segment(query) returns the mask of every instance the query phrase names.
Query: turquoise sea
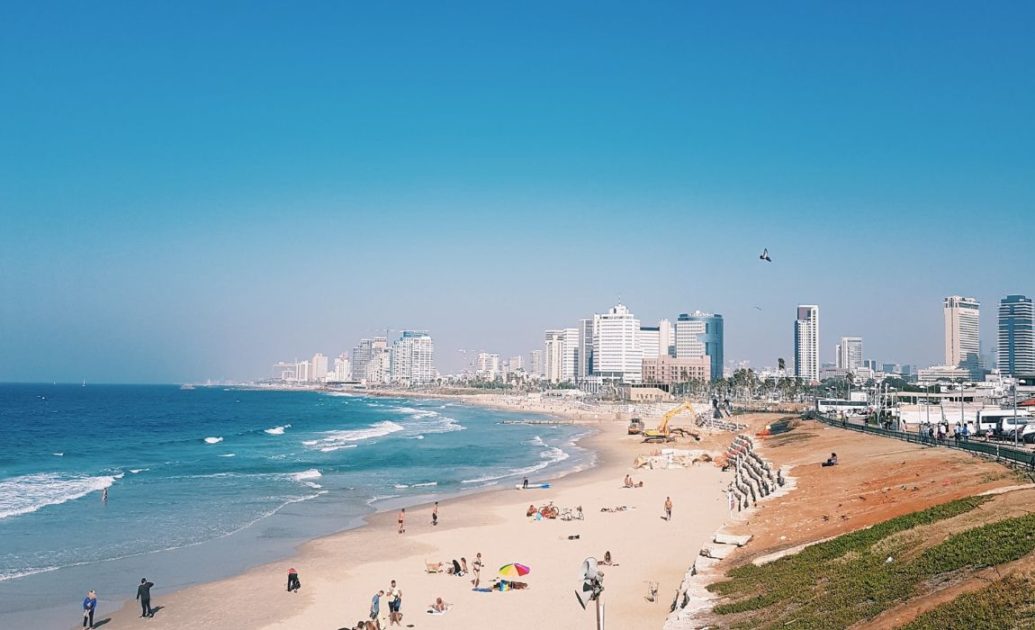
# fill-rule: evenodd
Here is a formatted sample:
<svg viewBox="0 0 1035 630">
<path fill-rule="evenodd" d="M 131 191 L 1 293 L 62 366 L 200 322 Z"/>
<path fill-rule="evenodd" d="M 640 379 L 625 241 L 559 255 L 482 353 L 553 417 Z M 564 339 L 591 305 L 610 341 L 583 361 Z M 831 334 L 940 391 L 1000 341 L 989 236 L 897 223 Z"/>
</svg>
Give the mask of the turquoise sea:
<svg viewBox="0 0 1035 630">
<path fill-rule="evenodd" d="M 367 513 L 518 483 L 525 476 L 538 480 L 588 466 L 592 455 L 574 444 L 586 431 L 576 426 L 502 424 L 531 416 L 467 406 L 439 399 L 387 398 L 306 391 L 281 391 L 204 387 L 185 391 L 176 386 L 39 385 L 0 384 L 0 627 L 65 627 L 79 619 L 79 605 L 87 589 L 99 591 L 99 619 L 132 596 L 141 576 L 155 582 L 154 597 L 190 584 L 231 575 L 253 565 L 288 556 L 301 541 L 359 525 Z"/>
</svg>

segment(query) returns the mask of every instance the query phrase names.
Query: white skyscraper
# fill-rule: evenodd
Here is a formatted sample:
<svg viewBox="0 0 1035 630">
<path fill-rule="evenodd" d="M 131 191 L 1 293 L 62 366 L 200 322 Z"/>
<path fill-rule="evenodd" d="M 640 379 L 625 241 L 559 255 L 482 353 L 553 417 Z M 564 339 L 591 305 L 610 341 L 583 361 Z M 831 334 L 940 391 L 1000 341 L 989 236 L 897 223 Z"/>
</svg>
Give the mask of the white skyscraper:
<svg viewBox="0 0 1035 630">
<path fill-rule="evenodd" d="M 563 379 L 564 349 L 564 343 L 565 331 L 562 329 L 553 329 L 545 331 L 544 368 L 544 375 L 547 380 L 553 383 L 560 383 Z"/>
<path fill-rule="evenodd" d="M 642 352 L 638 342 L 640 322 L 624 305 L 618 304 L 606 313 L 594 315 L 593 336 L 593 374 L 603 378 L 633 383 L 640 382 L 642 375 Z"/>
<path fill-rule="evenodd" d="M 321 382 L 326 380 L 328 371 L 328 358 L 321 353 L 316 353 L 313 357 L 311 363 L 311 380 Z"/>
<path fill-rule="evenodd" d="M 338 382 L 342 382 L 350 380 L 351 375 L 350 362 L 347 354 L 343 353 L 334 359 L 334 380 Z"/>
<path fill-rule="evenodd" d="M 819 381 L 819 307 L 815 305 L 799 305 L 797 309 L 797 317 L 795 322 L 794 335 L 795 375 L 808 381 Z"/>
<path fill-rule="evenodd" d="M 391 381 L 412 386 L 432 382 L 436 376 L 433 364 L 434 345 L 431 336 L 425 331 L 417 331 L 405 330 L 393 344 L 391 352 Z"/>
<path fill-rule="evenodd" d="M 943 307 L 945 330 L 945 365 L 963 367 L 969 371 L 974 378 L 978 377 L 981 369 L 979 356 L 980 350 L 980 304 L 976 299 L 958 296 L 951 296 L 944 299 Z"/>
<path fill-rule="evenodd" d="M 837 347 L 837 352 L 835 364 L 837 368 L 854 372 L 863 366 L 863 342 L 861 337 L 842 337 Z"/>
<path fill-rule="evenodd" d="M 704 321 L 694 319 L 688 314 L 680 314 L 675 325 L 675 358 L 699 358 L 706 355 L 705 344 L 700 337 L 705 333 L 706 326 Z"/>
<path fill-rule="evenodd" d="M 578 328 L 566 328 L 564 331 L 564 353 L 561 380 L 567 382 L 574 382 L 580 353 L 580 337 Z"/>
<path fill-rule="evenodd" d="M 529 373 L 533 375 L 540 376 L 544 375 L 544 365 L 543 350 L 534 350 L 530 352 Z"/>
<path fill-rule="evenodd" d="M 296 382 L 309 382 L 311 379 L 311 365 L 309 361 L 296 362 Z"/>
<path fill-rule="evenodd" d="M 674 351 L 674 334 L 673 327 L 670 321 L 666 319 L 662 319 L 659 323 L 658 327 L 659 335 L 659 346 L 661 355 L 671 355 Z"/>
<path fill-rule="evenodd" d="M 660 327 L 655 327 L 641 326 L 639 330 L 639 335 L 638 339 L 642 354 L 643 359 L 655 359 L 662 355 L 667 356 L 667 345 L 663 350 L 660 336 Z"/>
<path fill-rule="evenodd" d="M 500 373 L 500 358 L 498 354 L 481 352 L 477 355 L 476 366 L 476 376 L 489 380 L 495 380 Z"/>
</svg>

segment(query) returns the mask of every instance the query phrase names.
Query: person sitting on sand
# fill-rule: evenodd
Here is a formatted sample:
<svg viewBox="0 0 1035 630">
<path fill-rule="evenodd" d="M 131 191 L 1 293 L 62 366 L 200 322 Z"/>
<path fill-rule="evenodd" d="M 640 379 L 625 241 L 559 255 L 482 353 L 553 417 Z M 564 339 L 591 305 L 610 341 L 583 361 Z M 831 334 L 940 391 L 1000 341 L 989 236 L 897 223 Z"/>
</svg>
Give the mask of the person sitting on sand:
<svg viewBox="0 0 1035 630">
<path fill-rule="evenodd" d="M 626 488 L 630 488 L 634 487 L 633 482 L 631 476 L 627 474 L 625 477 L 624 482 L 624 487 Z"/>
<path fill-rule="evenodd" d="M 451 575 L 457 576 L 461 576 L 464 574 L 460 564 L 456 559 L 452 559 L 451 566 L 447 568 L 447 573 Z"/>
<path fill-rule="evenodd" d="M 465 557 L 461 557 L 461 571 L 462 571 L 461 575 L 466 575 L 469 571 L 466 559 Z"/>
<path fill-rule="evenodd" d="M 604 558 L 602 561 L 598 561 L 598 566 L 617 566 L 617 563 L 613 563 L 611 554 L 609 550 L 604 553 Z"/>
<path fill-rule="evenodd" d="M 442 597 L 437 597 L 434 603 L 429 606 L 429 612 L 442 613 L 447 610 L 449 605 L 445 603 Z"/>
<path fill-rule="evenodd" d="M 526 510 L 526 515 L 527 517 L 531 517 L 535 515 L 537 511 L 534 505 L 530 505 L 527 511 Z"/>
<path fill-rule="evenodd" d="M 830 458 L 827 459 L 822 465 L 823 467 L 834 466 L 838 464 L 838 459 L 836 453 L 832 453 Z"/>
</svg>

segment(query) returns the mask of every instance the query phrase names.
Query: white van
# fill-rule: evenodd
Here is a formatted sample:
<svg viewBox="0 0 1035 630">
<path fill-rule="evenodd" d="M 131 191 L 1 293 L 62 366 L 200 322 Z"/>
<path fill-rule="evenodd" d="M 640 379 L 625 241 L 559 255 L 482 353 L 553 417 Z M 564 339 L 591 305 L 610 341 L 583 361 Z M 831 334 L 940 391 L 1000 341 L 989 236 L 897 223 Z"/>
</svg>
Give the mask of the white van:
<svg viewBox="0 0 1035 630">
<path fill-rule="evenodd" d="M 976 435 L 980 436 L 989 435 L 1000 436 L 1011 432 L 1016 428 L 1024 428 L 1031 419 L 1028 410 L 1000 409 L 983 409 L 978 412 L 978 423 L 976 429 Z"/>
</svg>

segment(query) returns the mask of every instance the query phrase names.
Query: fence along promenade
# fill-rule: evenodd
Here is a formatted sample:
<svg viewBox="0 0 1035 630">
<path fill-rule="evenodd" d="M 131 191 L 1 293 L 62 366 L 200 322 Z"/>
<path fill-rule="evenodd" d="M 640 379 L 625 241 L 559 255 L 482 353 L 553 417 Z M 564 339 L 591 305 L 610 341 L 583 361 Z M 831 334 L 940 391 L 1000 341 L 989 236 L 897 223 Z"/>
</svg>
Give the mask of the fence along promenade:
<svg viewBox="0 0 1035 630">
<path fill-rule="evenodd" d="M 997 443 L 978 441 L 972 437 L 968 440 L 946 439 L 941 441 L 931 438 L 922 432 L 913 432 L 885 429 L 878 426 L 832 418 L 819 414 L 813 414 L 812 417 L 827 425 L 868 434 L 873 434 L 897 439 L 926 446 L 938 446 L 968 451 L 993 457 L 999 460 L 1004 460 L 1035 469 L 1035 452 L 1017 449 Z"/>
</svg>

